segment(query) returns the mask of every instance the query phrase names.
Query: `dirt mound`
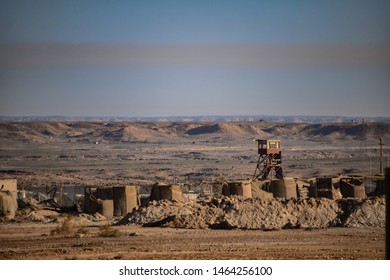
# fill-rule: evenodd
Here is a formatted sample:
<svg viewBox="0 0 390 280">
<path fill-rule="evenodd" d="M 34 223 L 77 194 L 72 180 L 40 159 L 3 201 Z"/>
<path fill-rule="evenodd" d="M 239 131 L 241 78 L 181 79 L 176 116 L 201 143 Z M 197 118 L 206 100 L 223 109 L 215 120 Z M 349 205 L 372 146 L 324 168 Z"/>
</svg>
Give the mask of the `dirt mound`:
<svg viewBox="0 0 390 280">
<path fill-rule="evenodd" d="M 155 223 L 161 226 L 158 222 L 170 217 L 164 225 L 168 227 L 191 228 L 225 228 L 254 229 L 271 230 L 289 228 L 327 228 L 337 226 L 347 227 L 368 226 L 383 227 L 385 222 L 384 198 L 374 198 L 362 200 L 349 200 L 311 199 L 292 199 L 288 200 L 274 199 L 267 200 L 255 199 L 243 199 L 239 197 L 223 197 L 218 199 L 212 198 L 199 202 L 189 201 L 185 202 L 169 201 L 165 200 L 153 203 L 129 214 L 119 223 L 124 224 L 151 224 Z"/>
</svg>

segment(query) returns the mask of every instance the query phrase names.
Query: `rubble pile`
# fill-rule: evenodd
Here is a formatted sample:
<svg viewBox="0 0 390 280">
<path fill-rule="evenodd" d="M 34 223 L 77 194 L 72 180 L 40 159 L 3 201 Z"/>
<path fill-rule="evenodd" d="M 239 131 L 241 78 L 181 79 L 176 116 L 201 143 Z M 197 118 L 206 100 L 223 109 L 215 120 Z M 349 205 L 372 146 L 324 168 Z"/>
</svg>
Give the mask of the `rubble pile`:
<svg viewBox="0 0 390 280">
<path fill-rule="evenodd" d="M 152 201 L 148 207 L 143 207 L 130 213 L 119 222 L 121 224 L 140 224 L 144 225 L 156 223 L 168 217 L 174 216 L 174 219 L 165 224 L 172 227 L 183 228 L 197 228 L 199 229 L 208 228 L 212 225 L 219 223 L 219 219 L 223 216 L 224 212 L 222 207 L 218 207 L 211 203 L 207 203 L 197 202 L 189 200 L 184 202 L 169 200 L 162 200 L 158 201 Z"/>
<path fill-rule="evenodd" d="M 385 198 L 375 198 L 361 201 L 349 200 L 347 204 L 348 208 L 346 212 L 350 214 L 343 220 L 343 225 L 347 227 L 373 226 L 378 227 L 385 227 L 386 223 L 386 213 Z"/>
<path fill-rule="evenodd" d="M 361 227 L 365 226 L 384 227 L 385 223 L 385 199 L 380 197 L 358 200 L 345 199 L 333 200 L 324 198 L 318 199 L 311 198 L 307 199 L 246 199 L 236 196 L 224 197 L 218 198 L 208 198 L 201 201 L 186 201 L 182 202 L 169 200 L 153 201 L 146 207 L 135 210 L 124 217 L 118 224 L 134 224 L 148 226 L 159 226 L 202 229 L 206 228 L 225 229 L 237 228 L 242 229 L 254 229 L 271 230 L 289 228 L 326 228 L 338 226 L 345 227 Z"/>
<path fill-rule="evenodd" d="M 238 202 L 236 206 L 226 213 L 224 217 L 228 224 L 236 228 L 249 229 L 265 229 L 267 230 L 285 228 L 325 228 L 334 226 L 337 222 L 337 218 L 340 214 L 340 210 L 336 201 L 322 198 L 323 199 L 303 199 L 299 200 L 295 199 L 283 200 L 274 199 L 266 201 L 258 200 L 244 201 Z"/>
</svg>

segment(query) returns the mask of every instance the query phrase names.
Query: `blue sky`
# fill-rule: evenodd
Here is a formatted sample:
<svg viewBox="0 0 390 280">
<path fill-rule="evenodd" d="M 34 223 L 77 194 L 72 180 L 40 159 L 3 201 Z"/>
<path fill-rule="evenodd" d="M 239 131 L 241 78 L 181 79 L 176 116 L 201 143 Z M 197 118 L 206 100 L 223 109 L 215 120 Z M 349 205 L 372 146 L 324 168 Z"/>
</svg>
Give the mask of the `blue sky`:
<svg viewBox="0 0 390 280">
<path fill-rule="evenodd" d="M 381 116 L 390 117 L 390 1 L 384 1 L 147 1 L 0 1 L 0 116 L 40 116 L 51 115 L 74 116 L 137 116 L 213 115 L 308 115 Z"/>
</svg>

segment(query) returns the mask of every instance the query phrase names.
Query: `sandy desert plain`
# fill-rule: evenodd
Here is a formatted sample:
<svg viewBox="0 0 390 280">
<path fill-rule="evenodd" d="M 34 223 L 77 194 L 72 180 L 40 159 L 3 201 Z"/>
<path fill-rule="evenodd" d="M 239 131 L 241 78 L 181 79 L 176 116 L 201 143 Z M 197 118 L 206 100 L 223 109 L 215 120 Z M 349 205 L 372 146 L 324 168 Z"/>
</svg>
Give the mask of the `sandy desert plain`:
<svg viewBox="0 0 390 280">
<path fill-rule="evenodd" d="M 384 141 L 384 167 L 389 166 L 390 123 L 326 123 L 320 124 L 255 121 L 251 122 L 225 122 L 217 123 L 193 122 L 0 122 L 0 179 L 18 179 L 18 189 L 23 188 L 27 191 L 44 192 L 48 186 L 62 186 L 69 197 L 83 193 L 83 186 L 113 186 L 136 185 L 141 187 L 141 193 L 149 193 L 151 185 L 157 181 L 168 183 L 188 183 L 197 186 L 203 181 L 208 182 L 222 178 L 233 180 L 252 178 L 258 157 L 256 144 L 252 139 L 280 139 L 282 144 L 283 167 L 285 176 L 304 178 L 345 175 L 371 175 L 379 173 L 379 137 Z M 0 221 L 0 259 L 383 259 L 385 255 L 385 229 L 383 225 L 366 226 L 360 225 L 340 227 L 259 230 L 159 227 L 148 228 L 137 224 L 112 226 L 121 218 L 106 219 L 102 216 L 79 213 L 62 213 L 46 210 L 19 210 L 14 221 Z"/>
</svg>

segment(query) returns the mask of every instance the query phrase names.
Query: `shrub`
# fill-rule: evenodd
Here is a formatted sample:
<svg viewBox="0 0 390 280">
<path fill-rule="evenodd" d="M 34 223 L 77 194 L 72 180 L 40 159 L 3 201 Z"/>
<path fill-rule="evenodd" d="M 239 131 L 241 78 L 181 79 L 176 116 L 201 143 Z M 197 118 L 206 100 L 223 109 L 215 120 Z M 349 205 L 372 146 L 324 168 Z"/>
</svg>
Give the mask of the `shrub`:
<svg viewBox="0 0 390 280">
<path fill-rule="evenodd" d="M 50 234 L 53 235 L 62 235 L 71 234 L 75 229 L 74 221 L 72 216 L 67 216 L 63 221 L 60 226 L 59 226 L 51 231 Z"/>
<path fill-rule="evenodd" d="M 116 237 L 121 235 L 120 231 L 119 230 L 112 227 L 108 224 L 101 226 L 100 229 L 99 236 L 104 237 Z"/>
</svg>

